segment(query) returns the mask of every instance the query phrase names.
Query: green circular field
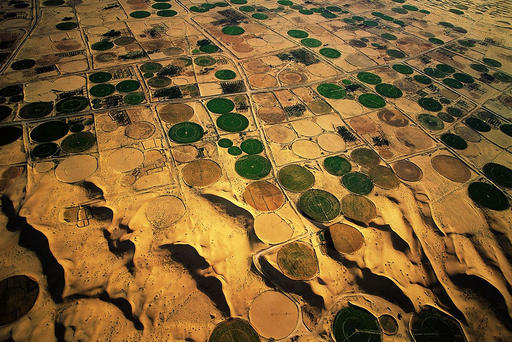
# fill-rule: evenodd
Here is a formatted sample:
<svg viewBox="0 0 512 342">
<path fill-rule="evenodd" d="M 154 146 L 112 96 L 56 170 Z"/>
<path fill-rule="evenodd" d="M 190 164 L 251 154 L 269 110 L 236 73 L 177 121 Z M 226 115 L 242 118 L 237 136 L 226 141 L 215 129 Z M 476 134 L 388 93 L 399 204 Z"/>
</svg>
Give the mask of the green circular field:
<svg viewBox="0 0 512 342">
<path fill-rule="evenodd" d="M 335 49 L 331 48 L 323 48 L 319 50 L 319 52 L 320 54 L 328 58 L 332 58 L 333 59 L 338 58 L 341 56 L 341 52 Z"/>
<path fill-rule="evenodd" d="M 430 114 L 419 114 L 417 118 L 421 125 L 425 127 L 430 130 L 440 130 L 444 129 L 444 125 L 443 121 L 439 118 Z"/>
<path fill-rule="evenodd" d="M 365 310 L 356 306 L 350 305 L 340 310 L 334 318 L 332 329 L 332 333 L 336 342 L 382 342 L 382 334 L 377 319 L 372 314 Z"/>
<path fill-rule="evenodd" d="M 217 45 L 211 44 L 208 44 L 200 46 L 199 50 L 205 53 L 213 53 L 219 51 L 220 49 Z"/>
<path fill-rule="evenodd" d="M 431 84 L 433 82 L 432 79 L 427 76 L 423 75 L 414 75 L 413 79 L 417 82 L 422 84 L 427 85 Z"/>
<path fill-rule="evenodd" d="M 235 78 L 236 77 L 236 73 L 234 71 L 226 69 L 222 69 L 215 72 L 215 76 L 217 79 L 224 80 L 230 80 Z"/>
<path fill-rule="evenodd" d="M 413 73 L 413 69 L 409 66 L 402 64 L 395 64 L 392 66 L 393 70 L 394 70 L 402 74 L 409 75 Z"/>
<path fill-rule="evenodd" d="M 92 44 L 91 47 L 93 50 L 102 51 L 108 50 L 112 48 L 114 45 L 112 42 L 108 41 L 101 41 Z"/>
<path fill-rule="evenodd" d="M 286 33 L 290 36 L 296 38 L 301 38 L 299 39 L 306 38 L 310 35 L 308 33 L 302 30 L 290 30 Z"/>
<path fill-rule="evenodd" d="M 433 341 L 444 342 L 465 342 L 466 339 L 458 322 L 444 313 L 431 307 L 424 307 L 419 313 L 415 313 L 411 321 L 411 333 L 416 342 L 429 342 Z"/>
<path fill-rule="evenodd" d="M 48 115 L 52 112 L 54 107 L 52 102 L 42 102 L 38 101 L 40 102 L 35 102 L 29 103 L 25 105 L 21 108 L 19 112 L 19 116 L 24 119 L 31 119 L 40 118 Z"/>
<path fill-rule="evenodd" d="M 315 178 L 312 172 L 305 168 L 299 165 L 292 165 L 294 164 L 283 167 L 279 170 L 278 175 L 278 179 L 281 185 L 286 189 L 293 192 L 303 192 L 309 189 L 313 186 L 315 182 Z"/>
<path fill-rule="evenodd" d="M 319 47 L 323 44 L 322 43 L 320 40 L 313 38 L 305 38 L 301 40 L 301 44 L 307 47 L 314 48 Z"/>
<path fill-rule="evenodd" d="M 155 62 L 147 62 L 140 66 L 141 71 L 145 73 L 155 73 L 161 70 L 162 68 L 162 64 Z"/>
<path fill-rule="evenodd" d="M 56 111 L 60 113 L 68 113 L 77 112 L 82 110 L 88 107 L 89 102 L 88 99 L 82 96 L 72 96 L 64 99 L 60 101 L 56 104 Z"/>
<path fill-rule="evenodd" d="M 56 27 L 57 29 L 65 31 L 74 29 L 74 28 L 78 27 L 78 24 L 73 22 L 64 22 L 56 24 Z"/>
<path fill-rule="evenodd" d="M 502 124 L 500 127 L 500 131 L 507 135 L 512 137 L 512 124 Z"/>
<path fill-rule="evenodd" d="M 260 140 L 252 138 L 244 140 L 239 147 L 243 150 L 242 151 L 248 154 L 258 154 L 262 152 L 264 148 L 263 144 Z"/>
<path fill-rule="evenodd" d="M 444 78 L 442 82 L 449 87 L 456 89 L 460 89 L 464 87 L 463 83 L 462 83 L 457 80 L 453 78 Z"/>
<path fill-rule="evenodd" d="M 460 82 L 468 84 L 474 83 L 474 78 L 471 76 L 467 74 L 463 73 L 455 73 L 451 76 Z"/>
<path fill-rule="evenodd" d="M 373 183 L 371 179 L 366 175 L 362 173 L 358 172 L 349 172 L 342 177 L 342 185 L 350 191 L 357 194 L 362 195 L 366 195 L 370 193 L 373 189 Z"/>
<path fill-rule="evenodd" d="M 467 143 L 464 139 L 459 136 L 455 134 L 450 133 L 446 133 L 441 136 L 441 140 L 447 145 L 455 149 L 459 150 L 463 150 L 467 148 Z"/>
<path fill-rule="evenodd" d="M 230 25 L 231 26 L 226 26 L 222 28 L 222 32 L 225 34 L 230 35 L 240 35 L 244 33 L 245 33 L 245 31 L 242 27 L 238 26 Z"/>
<path fill-rule="evenodd" d="M 259 20 L 263 20 L 268 19 L 268 15 L 267 15 L 263 13 L 255 13 L 250 16 L 252 17 Z"/>
<path fill-rule="evenodd" d="M 86 151 L 95 145 L 96 141 L 95 135 L 90 132 L 80 132 L 69 135 L 61 142 L 61 148 L 63 152 L 68 153 L 78 153 Z"/>
<path fill-rule="evenodd" d="M 23 135 L 23 131 L 21 127 L 15 126 L 2 126 L 4 127 L 0 127 L 0 146 L 4 146 L 14 142 L 19 139 Z"/>
<path fill-rule="evenodd" d="M 378 26 L 378 22 L 373 20 L 367 20 L 363 22 L 363 25 L 369 27 L 373 27 Z"/>
<path fill-rule="evenodd" d="M 47 142 L 49 143 L 43 143 L 38 145 L 31 151 L 31 155 L 35 158 L 46 158 L 55 155 L 59 150 L 59 145 L 55 143 L 51 142 Z"/>
<path fill-rule="evenodd" d="M 503 72 L 499 71 L 495 73 L 492 75 L 496 78 L 495 79 L 501 82 L 507 83 L 511 83 L 512 81 L 512 76 L 509 75 Z"/>
<path fill-rule="evenodd" d="M 446 74 L 440 70 L 436 68 L 428 67 L 423 70 L 425 74 L 431 77 L 436 78 L 442 78 L 446 76 Z"/>
<path fill-rule="evenodd" d="M 6 118 L 12 114 L 12 109 L 9 107 L 4 105 L 0 105 L 0 121 L 4 120 Z"/>
<path fill-rule="evenodd" d="M 491 128 L 487 123 L 477 118 L 473 117 L 468 117 L 465 121 L 466 124 L 471 128 L 479 132 L 488 132 L 492 129 Z"/>
<path fill-rule="evenodd" d="M 315 253 L 312 247 L 305 243 L 296 241 L 285 245 L 278 250 L 277 257 L 277 262 L 280 269 L 284 275 L 293 280 L 311 280 L 318 272 L 318 261 Z"/>
<path fill-rule="evenodd" d="M 157 76 L 149 79 L 147 82 L 148 85 L 153 88 L 162 88 L 167 86 L 171 84 L 172 80 L 170 78 L 163 76 Z"/>
<path fill-rule="evenodd" d="M 63 137 L 67 134 L 69 129 L 67 124 L 62 121 L 47 121 L 35 127 L 30 133 L 30 137 L 33 141 L 41 143 L 45 142 L 49 142 L 57 140 Z"/>
<path fill-rule="evenodd" d="M 375 85 L 380 84 L 382 81 L 381 77 L 373 73 L 369 72 L 359 72 L 357 75 L 357 77 L 360 81 L 368 84 Z"/>
<path fill-rule="evenodd" d="M 502 66 L 502 63 L 494 59 L 488 58 L 483 58 L 482 60 L 484 63 L 485 64 L 492 67 L 499 68 Z"/>
<path fill-rule="evenodd" d="M 192 143 L 198 141 L 203 137 L 204 133 L 203 128 L 199 124 L 192 122 L 182 122 L 172 126 L 169 130 L 168 135 L 171 140 L 178 143 Z"/>
<path fill-rule="evenodd" d="M 119 82 L 116 86 L 117 91 L 125 93 L 129 92 L 134 91 L 140 88 L 140 82 L 136 80 L 126 80 Z"/>
<path fill-rule="evenodd" d="M 259 336 L 249 322 L 238 318 L 230 318 L 216 325 L 209 338 L 207 342 L 259 342 L 260 340 Z"/>
<path fill-rule="evenodd" d="M 395 35 L 388 33 L 384 33 L 382 35 L 381 33 L 381 37 L 384 39 L 389 40 L 397 40 L 397 37 Z"/>
<path fill-rule="evenodd" d="M 436 68 L 442 72 L 450 74 L 455 72 L 456 70 L 452 66 L 445 64 L 438 64 L 437 63 Z"/>
<path fill-rule="evenodd" d="M 492 210 L 501 211 L 508 209 L 510 205 L 508 200 L 506 196 L 497 188 L 493 185 L 481 182 L 474 182 L 469 185 L 468 190 L 468 194 L 471 199 L 478 205 Z"/>
<path fill-rule="evenodd" d="M 373 183 L 379 187 L 383 189 L 391 189 L 395 188 L 399 186 L 400 182 L 398 178 L 395 174 L 392 168 L 380 165 L 372 167 L 369 171 L 369 176 Z"/>
<path fill-rule="evenodd" d="M 449 114 L 456 117 L 461 117 L 463 115 L 463 111 L 461 109 L 454 107 L 448 107 L 446 110 L 448 113 Z"/>
<path fill-rule="evenodd" d="M 385 100 L 381 97 L 377 95 L 373 94 L 363 94 L 358 97 L 358 101 L 364 106 L 368 108 L 381 108 L 385 106 L 386 104 Z"/>
<path fill-rule="evenodd" d="M 151 6 L 151 7 L 155 9 L 161 10 L 168 9 L 172 7 L 172 5 L 167 3 L 156 3 Z"/>
<path fill-rule="evenodd" d="M 130 16 L 137 19 L 145 18 L 150 16 L 151 14 L 150 12 L 146 11 L 134 11 L 130 13 Z"/>
<path fill-rule="evenodd" d="M 123 98 L 123 102 L 126 104 L 131 105 L 135 105 L 139 104 L 143 102 L 145 98 L 144 93 L 136 92 L 138 93 L 134 93 L 126 94 Z"/>
<path fill-rule="evenodd" d="M 299 13 L 306 15 L 310 15 L 314 13 L 312 10 L 305 9 L 301 9 L 300 11 L 299 9 Z"/>
<path fill-rule="evenodd" d="M 23 70 L 32 68 L 35 64 L 36 63 L 34 60 L 30 59 L 22 59 L 24 60 L 19 60 L 11 64 L 11 68 L 14 70 Z"/>
<path fill-rule="evenodd" d="M 242 150 L 238 147 L 236 146 L 232 146 L 228 148 L 228 153 L 231 155 L 235 156 L 240 155 L 242 154 Z"/>
<path fill-rule="evenodd" d="M 437 115 L 438 118 L 445 122 L 450 123 L 454 122 L 455 120 L 455 118 L 451 115 L 445 112 L 439 112 Z"/>
<path fill-rule="evenodd" d="M 346 159 L 342 157 L 338 156 L 331 156 L 333 157 L 328 157 L 324 159 L 323 164 L 324 167 L 327 172 L 333 175 L 337 176 L 341 176 L 351 171 L 352 168 L 350 162 Z"/>
<path fill-rule="evenodd" d="M 346 93 L 345 89 L 342 87 L 336 84 L 328 83 L 323 83 L 319 85 L 318 84 L 317 89 L 318 93 L 327 98 L 334 99 L 341 99 L 345 97 Z"/>
<path fill-rule="evenodd" d="M 325 222 L 333 220 L 340 215 L 340 203 L 336 197 L 327 191 L 316 189 L 310 189 L 301 195 L 298 204 L 300 211 L 309 218 L 319 222 Z"/>
<path fill-rule="evenodd" d="M 231 112 L 235 107 L 235 104 L 230 100 L 226 98 L 218 98 L 210 100 L 209 100 L 206 105 L 209 111 L 213 113 L 219 114 L 223 114 Z"/>
<path fill-rule="evenodd" d="M 474 70 L 478 72 L 488 72 L 489 70 L 485 65 L 481 64 L 472 63 L 471 65 L 470 63 L 470 67 Z"/>
<path fill-rule="evenodd" d="M 233 146 L 233 142 L 229 139 L 226 138 L 222 138 L 217 142 L 220 147 L 225 148 L 229 148 L 229 147 Z"/>
<path fill-rule="evenodd" d="M 406 55 L 402 51 L 394 49 L 389 49 L 385 52 L 389 55 L 388 56 L 399 59 L 400 58 L 404 58 Z"/>
<path fill-rule="evenodd" d="M 379 164 L 380 162 L 380 158 L 378 154 L 372 150 L 367 148 L 362 147 L 364 148 L 359 148 L 352 151 L 351 153 L 351 157 L 354 162 L 362 166 L 367 167 L 371 167 Z"/>
<path fill-rule="evenodd" d="M 240 9 L 239 10 L 243 11 L 244 12 L 251 12 L 255 11 L 255 7 L 251 6 L 242 6 L 238 8 Z"/>
<path fill-rule="evenodd" d="M 483 170 L 484 174 L 492 181 L 498 185 L 504 187 L 508 188 L 512 188 L 512 170 L 505 166 L 495 163 L 491 163 L 484 164 Z"/>
<path fill-rule="evenodd" d="M 102 71 L 100 71 L 89 75 L 89 80 L 94 83 L 102 83 L 107 82 L 112 79 L 112 74 L 108 72 Z"/>
<path fill-rule="evenodd" d="M 177 12 L 173 10 L 168 9 L 166 10 L 160 10 L 156 12 L 157 15 L 161 17 L 172 17 L 178 14 Z"/>
<path fill-rule="evenodd" d="M 262 156 L 258 155 L 246 155 L 239 158 L 235 163 L 235 170 L 241 177 L 252 180 L 257 180 L 261 179 L 265 177 L 270 173 L 271 169 L 271 165 L 270 161 L 266 158 Z"/>
<path fill-rule="evenodd" d="M 440 111 L 443 108 L 441 104 L 436 100 L 431 98 L 426 98 L 426 97 L 418 100 L 418 104 L 423 108 L 426 110 L 436 112 L 436 111 Z"/>
<path fill-rule="evenodd" d="M 228 132 L 239 132 L 244 130 L 249 126 L 249 121 L 244 115 L 236 113 L 226 113 L 218 117 L 216 121 L 217 126 L 221 129 Z"/>
<path fill-rule="evenodd" d="M 194 63 L 199 66 L 211 66 L 215 64 L 216 63 L 216 59 L 210 56 L 201 56 L 194 59 Z"/>
<path fill-rule="evenodd" d="M 90 94 L 95 97 L 104 97 L 112 94 L 116 90 L 115 86 L 112 85 L 107 83 L 103 83 L 95 85 L 89 89 Z"/>
<path fill-rule="evenodd" d="M 401 90 L 395 86 L 390 84 L 384 83 L 379 83 L 375 88 L 378 94 L 390 98 L 399 98 L 403 96 L 403 94 Z"/>
<path fill-rule="evenodd" d="M 434 44 L 440 45 L 444 44 L 444 41 L 438 38 L 432 37 L 428 39 L 430 40 L 429 41 Z"/>
</svg>

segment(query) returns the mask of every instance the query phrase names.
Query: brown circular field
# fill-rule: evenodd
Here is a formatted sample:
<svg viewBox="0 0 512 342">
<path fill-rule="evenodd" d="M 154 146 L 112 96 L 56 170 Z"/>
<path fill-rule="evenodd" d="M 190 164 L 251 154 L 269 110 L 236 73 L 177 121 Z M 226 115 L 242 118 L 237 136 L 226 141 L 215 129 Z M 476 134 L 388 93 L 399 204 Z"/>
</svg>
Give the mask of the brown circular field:
<svg viewBox="0 0 512 342">
<path fill-rule="evenodd" d="M 352 128 L 360 134 L 371 134 L 377 130 L 377 126 L 376 125 L 371 119 L 366 116 L 360 116 L 349 120 L 349 123 Z"/>
<path fill-rule="evenodd" d="M 476 143 L 481 141 L 481 135 L 472 129 L 466 126 L 462 125 L 455 128 L 455 133 L 465 140 L 467 141 Z"/>
<path fill-rule="evenodd" d="M 257 112 L 257 116 L 265 122 L 269 124 L 281 123 L 282 122 L 286 119 L 286 115 L 283 110 L 279 107 L 260 107 Z"/>
<path fill-rule="evenodd" d="M 130 138 L 137 140 L 142 140 L 150 138 L 154 134 L 155 130 L 155 126 L 151 123 L 146 121 L 139 121 L 129 124 L 125 129 L 125 135 Z"/>
<path fill-rule="evenodd" d="M 404 145 L 404 146 L 414 150 L 420 150 L 428 148 L 433 146 L 434 144 L 431 138 L 424 133 L 423 131 L 418 128 L 414 127 L 404 127 L 394 133 L 398 141 Z"/>
<path fill-rule="evenodd" d="M 352 194 L 350 194 L 343 197 L 341 201 L 341 210 L 344 216 L 360 222 L 367 223 L 377 216 L 376 207 L 374 203 L 369 199 L 363 196 Z"/>
<path fill-rule="evenodd" d="M 67 158 L 61 161 L 55 169 L 55 175 L 58 180 L 65 183 L 73 183 L 85 180 L 86 178 L 90 176 L 96 171 L 97 167 L 97 160 L 93 156 L 87 155 L 76 155 Z"/>
<path fill-rule="evenodd" d="M 158 112 L 161 119 L 163 121 L 170 124 L 174 124 L 187 121 L 190 121 L 194 114 L 194 109 L 190 106 L 186 104 L 166 104 L 159 109 Z"/>
<path fill-rule="evenodd" d="M 318 272 L 318 261 L 315 253 L 312 247 L 308 244 L 296 241 L 285 245 L 279 249 L 277 256 L 277 262 L 282 273 L 292 280 L 309 280 L 315 277 Z"/>
<path fill-rule="evenodd" d="M 256 60 L 252 61 L 251 61 L 244 64 L 245 69 L 249 70 L 256 73 L 265 73 L 269 71 L 270 71 L 271 67 L 264 63 L 259 59 Z"/>
<path fill-rule="evenodd" d="M 248 77 L 248 80 L 252 87 L 257 88 L 265 88 L 277 86 L 277 81 L 275 77 L 269 74 L 263 73 L 265 74 L 254 74 Z"/>
<path fill-rule="evenodd" d="M 307 76 L 301 73 L 292 71 L 286 71 L 281 73 L 280 73 L 278 77 L 281 82 L 285 85 L 290 85 L 301 84 L 307 81 Z"/>
<path fill-rule="evenodd" d="M 357 229 L 349 225 L 342 223 L 336 223 L 328 227 L 334 246 L 338 252 L 348 254 L 354 253 L 362 247 L 364 243 L 364 237 L 362 233 Z"/>
<path fill-rule="evenodd" d="M 395 188 L 399 186 L 400 182 L 392 169 L 388 167 L 379 165 L 372 167 L 369 171 L 369 177 L 373 180 L 374 184 L 383 189 L 391 189 Z"/>
<path fill-rule="evenodd" d="M 170 195 L 164 195 L 166 196 L 161 196 L 154 199 L 149 202 L 145 210 L 145 215 L 147 219 L 154 227 L 159 228 L 165 228 L 175 223 L 182 218 L 185 213 L 186 209 L 181 199 L 177 197 Z"/>
<path fill-rule="evenodd" d="M 403 127 L 407 126 L 409 122 L 407 118 L 402 114 L 399 112 L 395 110 L 386 109 L 382 109 L 377 114 L 379 119 L 383 122 L 391 126 L 396 127 Z"/>
<path fill-rule="evenodd" d="M 431 163 L 433 168 L 442 176 L 452 181 L 460 183 L 464 183 L 470 179 L 471 173 L 469 169 L 463 162 L 456 158 L 451 156 L 445 155 L 437 155 L 431 159 Z"/>
<path fill-rule="evenodd" d="M 393 169 L 398 177 L 403 180 L 410 182 L 416 182 L 422 179 L 423 173 L 420 167 L 413 163 L 407 160 L 401 160 L 393 164 Z"/>
<path fill-rule="evenodd" d="M 272 142 L 284 144 L 290 143 L 296 138 L 296 134 L 295 133 L 291 128 L 285 126 L 275 125 L 277 126 L 272 126 L 265 129 L 267 136 Z"/>
<path fill-rule="evenodd" d="M 119 172 L 127 172 L 132 170 L 140 166 L 144 161 L 144 153 L 138 149 L 132 148 L 126 147 L 128 148 L 120 148 L 115 150 L 108 155 L 106 159 L 106 164 L 110 166 L 113 169 Z"/>
<path fill-rule="evenodd" d="M 275 213 L 265 213 L 260 215 L 256 216 L 254 223 L 254 229 L 255 233 L 262 242 L 269 244 L 276 244 L 281 243 L 291 238 L 293 234 L 293 228 L 285 221 L 280 216 Z"/>
<path fill-rule="evenodd" d="M 298 308 L 294 302 L 282 293 L 275 291 L 267 291 L 262 293 L 253 300 L 249 309 L 249 319 L 251 324 L 260 335 L 266 338 L 283 339 L 293 332 L 299 320 L 299 312 Z"/>
<path fill-rule="evenodd" d="M 30 278 L 24 275 L 15 275 L 0 281 L 0 300 L 2 304 L 0 308 L 0 325 L 5 325 L 15 322 L 30 311 L 36 302 L 39 292 L 39 286 L 37 282 Z"/>
<path fill-rule="evenodd" d="M 172 154 L 175 160 L 178 162 L 182 163 L 186 163 L 197 159 L 198 155 L 198 150 L 195 146 L 191 145 L 181 145 L 172 149 Z"/>
<path fill-rule="evenodd" d="M 182 170 L 182 176 L 185 183 L 190 186 L 195 187 L 204 187 L 216 183 L 220 178 L 222 174 L 222 170 L 220 166 L 215 162 L 211 160 L 207 159 L 199 159 L 189 162 Z"/>
<path fill-rule="evenodd" d="M 243 193 L 243 197 L 245 202 L 257 210 L 264 211 L 273 211 L 279 208 L 283 205 L 285 199 L 283 194 L 281 190 L 276 186 L 266 181 L 257 181 L 248 185 Z"/>
<path fill-rule="evenodd" d="M 331 107 L 325 102 L 321 100 L 316 101 L 308 102 L 307 105 L 313 113 L 318 114 L 322 114 L 331 112 Z"/>
</svg>

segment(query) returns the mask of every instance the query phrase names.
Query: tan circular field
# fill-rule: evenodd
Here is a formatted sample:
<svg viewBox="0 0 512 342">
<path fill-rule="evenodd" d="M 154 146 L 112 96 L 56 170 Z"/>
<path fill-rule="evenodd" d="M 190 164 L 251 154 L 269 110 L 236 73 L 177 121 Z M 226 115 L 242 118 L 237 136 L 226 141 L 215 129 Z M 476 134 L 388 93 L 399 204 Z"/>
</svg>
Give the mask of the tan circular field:
<svg viewBox="0 0 512 342">
<path fill-rule="evenodd" d="M 283 194 L 281 190 L 276 186 L 266 181 L 257 181 L 248 185 L 245 190 L 242 196 L 247 204 L 248 204 L 257 210 L 264 211 L 271 211 L 275 210 L 279 208 L 283 205 L 285 199 Z"/>
<path fill-rule="evenodd" d="M 316 158 L 321 156 L 321 151 L 318 145 L 315 143 L 311 141 L 302 139 L 303 140 L 298 140 L 293 143 L 292 146 L 292 151 L 297 155 L 300 157 L 308 159 Z"/>
<path fill-rule="evenodd" d="M 431 159 L 431 163 L 433 168 L 442 176 L 452 181 L 460 183 L 464 183 L 470 179 L 471 173 L 469 169 L 463 162 L 456 158 L 451 156 L 445 155 L 437 155 Z"/>
<path fill-rule="evenodd" d="M 283 144 L 291 143 L 296 137 L 296 133 L 290 128 L 285 126 L 275 125 L 276 126 L 271 126 L 265 129 L 268 138 L 273 142 Z"/>
<path fill-rule="evenodd" d="M 138 121 L 130 124 L 125 128 L 125 135 L 130 138 L 137 140 L 142 140 L 150 138 L 155 132 L 155 127 L 152 123 L 145 121 Z"/>
<path fill-rule="evenodd" d="M 65 183 L 73 183 L 85 180 L 85 179 L 93 174 L 96 170 L 98 165 L 95 157 L 88 155 L 77 155 L 66 158 L 55 168 L 55 175 L 58 180 Z"/>
<path fill-rule="evenodd" d="M 260 335 L 266 338 L 282 339 L 288 336 L 294 331 L 299 319 L 299 311 L 295 303 L 282 293 L 275 291 L 266 291 L 255 298 L 250 307 L 249 312 L 249 319 L 251 324 Z"/>
<path fill-rule="evenodd" d="M 254 227 L 255 233 L 262 242 L 269 244 L 276 244 L 281 243 L 289 239 L 293 236 L 293 228 L 285 221 L 281 217 L 275 213 L 265 213 L 260 215 L 256 216 L 254 223 Z"/>
<path fill-rule="evenodd" d="M 277 86 L 277 81 L 275 77 L 269 74 L 263 73 L 259 73 L 261 74 L 254 74 L 248 77 L 248 80 L 251 85 L 255 88 L 264 88 L 273 87 Z"/>
<path fill-rule="evenodd" d="M 204 187 L 216 183 L 220 178 L 222 174 L 222 170 L 220 166 L 215 162 L 211 160 L 207 159 L 199 159 L 189 162 L 182 170 L 182 176 L 185 183 L 190 186 L 197 187 Z"/>
<path fill-rule="evenodd" d="M 270 71 L 271 67 L 264 63 L 259 59 L 257 60 L 251 61 L 244 64 L 244 68 L 251 71 L 251 72 L 260 73 L 265 73 L 269 71 Z"/>
<path fill-rule="evenodd" d="M 194 113 L 194 109 L 190 106 L 186 104 L 181 104 L 175 103 L 177 104 L 167 104 L 161 107 L 158 111 L 158 113 L 162 121 L 170 124 L 174 124 L 186 121 L 188 121 L 193 117 Z"/>
<path fill-rule="evenodd" d="M 340 151 L 345 150 L 345 142 L 340 135 L 339 135 L 335 133 L 324 133 L 319 136 L 318 135 L 317 141 L 318 145 L 324 150 L 328 152 L 336 152 Z"/>
<path fill-rule="evenodd" d="M 355 252 L 363 246 L 364 242 L 364 237 L 362 233 L 357 229 L 349 225 L 342 223 L 335 223 L 329 227 L 329 230 L 334 246 L 338 252 L 343 253 L 350 254 Z"/>
<path fill-rule="evenodd" d="M 154 227 L 159 228 L 165 228 L 175 223 L 182 218 L 185 213 L 186 209 L 181 199 L 175 196 L 169 195 L 165 195 L 156 198 L 150 201 L 146 207 L 145 211 L 145 215 L 147 219 Z"/>
<path fill-rule="evenodd" d="M 140 166 L 144 161 L 144 156 L 143 152 L 137 149 L 133 148 L 120 148 L 110 153 L 106 158 L 106 164 L 110 167 L 116 171 L 121 172 L 127 172 L 132 170 Z"/>
<path fill-rule="evenodd" d="M 260 107 L 257 112 L 257 116 L 264 121 L 269 124 L 281 123 L 282 122 L 286 119 L 286 115 L 283 110 L 279 107 Z"/>
<path fill-rule="evenodd" d="M 232 45 L 232 49 L 237 52 L 244 53 L 248 53 L 254 50 L 253 48 L 244 42 L 239 42 L 241 43 L 234 44 Z"/>
<path fill-rule="evenodd" d="M 277 255 L 277 263 L 282 273 L 289 278 L 293 280 L 311 280 L 316 276 L 319 270 L 317 257 L 311 245 L 302 242 L 296 241 L 285 245 L 280 248 Z"/>
<path fill-rule="evenodd" d="M 421 130 L 415 127 L 403 127 L 398 130 L 396 130 L 395 135 L 399 142 L 403 144 L 404 146 L 414 150 L 420 150 L 428 148 L 434 145 L 433 141 Z"/>
<path fill-rule="evenodd" d="M 248 44 L 253 47 L 262 47 L 268 45 L 268 43 L 264 40 L 260 38 L 251 38 L 247 40 L 247 44 Z"/>
<path fill-rule="evenodd" d="M 195 146 L 191 145 L 181 145 L 172 149 L 172 154 L 174 158 L 177 162 L 184 163 L 186 163 L 197 159 L 198 154 L 198 150 Z"/>
<path fill-rule="evenodd" d="M 316 136 L 322 133 L 323 131 L 321 127 L 311 120 L 299 120 L 301 121 L 296 121 L 292 123 L 292 126 L 299 135 L 305 136 L 309 137 Z"/>
<path fill-rule="evenodd" d="M 72 91 L 80 88 L 85 86 L 86 85 L 86 81 L 84 77 L 78 76 L 69 76 L 65 77 L 62 77 L 57 79 L 52 82 L 52 89 L 56 90 L 65 91 Z"/>
<path fill-rule="evenodd" d="M 422 179 L 423 175 L 421 168 L 412 162 L 406 160 L 398 161 L 392 165 L 393 169 L 398 177 L 403 180 L 410 182 L 416 182 Z"/>
<path fill-rule="evenodd" d="M 370 134 L 376 131 L 377 127 L 375 123 L 369 118 L 365 116 L 361 116 L 349 120 L 349 124 L 357 133 L 362 134 Z"/>
</svg>

